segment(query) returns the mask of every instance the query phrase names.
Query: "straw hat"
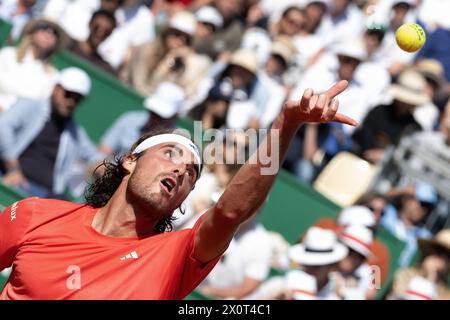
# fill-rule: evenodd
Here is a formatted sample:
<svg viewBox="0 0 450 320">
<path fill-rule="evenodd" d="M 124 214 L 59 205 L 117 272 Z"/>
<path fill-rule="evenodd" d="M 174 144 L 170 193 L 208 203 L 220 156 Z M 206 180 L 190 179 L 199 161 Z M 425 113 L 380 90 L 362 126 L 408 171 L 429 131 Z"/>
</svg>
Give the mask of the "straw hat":
<svg viewBox="0 0 450 320">
<path fill-rule="evenodd" d="M 339 43 L 335 46 L 333 51 L 336 55 L 340 56 L 344 56 L 356 59 L 362 62 L 363 61 L 367 60 L 368 56 L 367 51 L 361 38 L 353 38 L 345 40 Z"/>
<path fill-rule="evenodd" d="M 429 79 L 437 84 L 439 88 L 442 88 L 446 82 L 444 78 L 444 68 L 442 64 L 438 60 L 432 59 L 421 59 L 416 63 L 415 68 L 418 71 L 427 79 Z"/>
<path fill-rule="evenodd" d="M 400 74 L 397 83 L 391 85 L 388 90 L 392 97 L 397 100 L 408 104 L 416 106 L 425 104 L 431 100 L 425 93 L 426 81 L 424 77 L 419 72 L 412 69 L 407 69 Z"/>
<path fill-rule="evenodd" d="M 169 23 L 169 27 L 173 29 L 175 29 L 184 33 L 190 36 L 194 36 L 196 32 L 197 24 L 196 16 L 191 13 L 182 11 L 184 12 L 179 12 L 174 15 L 170 20 Z"/>
<path fill-rule="evenodd" d="M 34 19 L 28 22 L 25 26 L 22 32 L 22 37 L 27 36 L 33 33 L 36 29 L 45 24 L 49 26 L 58 32 L 59 36 L 57 47 L 57 50 L 61 50 L 66 48 L 70 46 L 72 41 L 71 39 L 61 26 L 51 18 L 42 17 L 38 19 Z"/>
<path fill-rule="evenodd" d="M 249 71 L 255 75 L 258 71 L 259 66 L 258 63 L 258 58 L 256 54 L 253 50 L 244 48 L 243 48 L 236 50 L 232 55 L 230 61 L 230 65 L 234 65 L 239 66 Z"/>
<path fill-rule="evenodd" d="M 271 54 L 280 56 L 284 61 L 285 61 L 286 65 L 290 65 L 293 61 L 295 57 L 296 53 L 296 48 L 288 37 L 278 37 L 272 44 L 271 50 Z"/>
<path fill-rule="evenodd" d="M 421 252 L 425 254 L 431 253 L 435 247 L 440 247 L 448 251 L 449 255 L 450 253 L 450 229 L 444 229 L 439 232 L 431 239 L 419 239 L 419 241 L 418 241 Z"/>
</svg>

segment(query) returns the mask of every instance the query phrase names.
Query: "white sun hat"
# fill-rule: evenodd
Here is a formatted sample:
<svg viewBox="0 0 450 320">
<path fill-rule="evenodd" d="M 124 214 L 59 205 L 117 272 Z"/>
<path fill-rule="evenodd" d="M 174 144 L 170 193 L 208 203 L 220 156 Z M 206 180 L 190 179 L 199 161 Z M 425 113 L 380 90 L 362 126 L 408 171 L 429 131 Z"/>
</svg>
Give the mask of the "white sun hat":
<svg viewBox="0 0 450 320">
<path fill-rule="evenodd" d="M 204 6 L 197 11 L 195 15 L 197 19 L 197 21 L 214 25 L 217 28 L 222 28 L 224 22 L 222 16 L 218 10 L 210 6 Z"/>
<path fill-rule="evenodd" d="M 178 30 L 187 34 L 191 36 L 195 36 L 197 26 L 197 22 L 196 17 L 192 14 L 188 12 L 184 11 L 176 13 L 169 21 L 169 26 L 174 29 Z"/>
<path fill-rule="evenodd" d="M 350 38 L 343 41 L 339 43 L 333 48 L 333 52 L 338 55 L 349 57 L 356 59 L 360 61 L 365 61 L 368 57 L 367 51 L 361 38 Z"/>
<path fill-rule="evenodd" d="M 81 69 L 74 67 L 71 67 L 64 69 L 60 72 L 58 81 L 57 83 L 65 90 L 71 92 L 77 93 L 83 96 L 87 96 L 90 92 L 91 88 L 91 81 L 87 73 Z"/>
<path fill-rule="evenodd" d="M 313 300 L 317 299 L 317 283 L 316 278 L 310 275 L 303 271 L 299 270 L 292 270 L 287 273 L 285 277 L 285 281 L 286 287 L 290 293 L 290 297 L 296 300 Z"/>
<path fill-rule="evenodd" d="M 363 226 L 359 225 L 348 225 L 339 236 L 340 241 L 346 245 L 351 249 L 359 253 L 367 258 L 372 254 L 370 248 L 372 244 L 373 240 L 373 232 L 369 229 Z"/>
<path fill-rule="evenodd" d="M 338 242 L 336 234 L 332 231 L 316 227 L 311 227 L 308 231 L 302 243 L 291 247 L 288 252 L 290 259 L 301 265 L 310 266 L 319 266 L 337 263 L 346 257 L 348 253 L 347 247 Z"/>
<path fill-rule="evenodd" d="M 435 284 L 420 276 L 415 276 L 417 277 L 412 278 L 408 286 L 407 290 L 403 296 L 406 300 L 435 300 L 437 297 L 437 289 Z"/>
<path fill-rule="evenodd" d="M 364 206 L 357 205 L 355 206 L 351 206 L 343 209 L 339 215 L 338 220 L 338 224 L 342 226 L 355 225 L 359 225 L 367 227 L 371 227 L 375 226 L 376 222 L 375 215 L 371 210 Z"/>
<path fill-rule="evenodd" d="M 169 82 L 162 82 L 157 88 L 154 94 L 148 97 L 144 102 L 144 107 L 149 110 L 155 113 L 161 117 L 167 119 L 171 118 L 177 114 L 181 110 L 183 103 L 185 99 L 185 95 L 183 89 L 179 86 L 173 83 Z"/>
<path fill-rule="evenodd" d="M 412 69 L 407 69 L 401 73 L 398 78 L 397 83 L 392 84 L 388 89 L 388 91 L 392 97 L 400 101 L 408 104 L 417 106 L 425 104 L 429 102 L 430 98 L 426 95 L 425 91 L 426 87 L 426 80 L 423 75 L 416 71 Z"/>
</svg>

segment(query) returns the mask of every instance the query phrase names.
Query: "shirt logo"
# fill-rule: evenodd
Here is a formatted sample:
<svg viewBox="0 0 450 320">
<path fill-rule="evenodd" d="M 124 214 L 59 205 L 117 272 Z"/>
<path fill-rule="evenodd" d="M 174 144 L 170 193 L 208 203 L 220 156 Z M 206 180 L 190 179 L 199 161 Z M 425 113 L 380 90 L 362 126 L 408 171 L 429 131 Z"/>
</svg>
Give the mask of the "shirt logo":
<svg viewBox="0 0 450 320">
<path fill-rule="evenodd" d="M 18 207 L 18 202 L 16 202 L 12 205 L 11 210 L 11 220 L 9 221 L 12 221 L 16 219 L 16 214 Z"/>
<path fill-rule="evenodd" d="M 119 259 L 122 261 L 132 259 L 138 259 L 138 255 L 136 251 L 134 251 L 121 258 Z"/>
</svg>

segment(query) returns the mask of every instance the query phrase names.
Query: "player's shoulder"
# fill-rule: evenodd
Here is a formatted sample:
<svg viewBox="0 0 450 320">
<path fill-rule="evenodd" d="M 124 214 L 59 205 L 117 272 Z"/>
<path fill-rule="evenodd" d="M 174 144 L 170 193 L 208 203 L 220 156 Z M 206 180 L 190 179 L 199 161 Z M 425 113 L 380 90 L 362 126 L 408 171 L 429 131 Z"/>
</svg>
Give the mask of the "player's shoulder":
<svg viewBox="0 0 450 320">
<path fill-rule="evenodd" d="M 80 206 L 80 204 L 74 203 L 67 201 L 55 199 L 47 199 L 36 197 L 30 197 L 17 202 L 16 201 L 16 206 L 21 209 L 38 210 L 52 211 L 56 210 L 65 209 L 75 208 Z"/>
</svg>

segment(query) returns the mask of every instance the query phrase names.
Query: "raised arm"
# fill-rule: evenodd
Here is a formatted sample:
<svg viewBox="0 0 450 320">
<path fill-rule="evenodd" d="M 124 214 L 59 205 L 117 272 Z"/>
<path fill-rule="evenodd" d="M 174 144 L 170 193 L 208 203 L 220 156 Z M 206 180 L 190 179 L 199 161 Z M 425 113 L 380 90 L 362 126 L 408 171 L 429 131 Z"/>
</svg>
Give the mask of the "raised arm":
<svg viewBox="0 0 450 320">
<path fill-rule="evenodd" d="M 300 101 L 289 101 L 285 103 L 282 111 L 274 122 L 266 137 L 261 143 L 258 149 L 234 177 L 215 206 L 208 211 L 201 223 L 195 241 L 195 249 L 194 254 L 196 259 L 202 262 L 207 262 L 223 253 L 227 248 L 239 225 L 251 217 L 264 202 L 275 180 L 277 173 L 267 174 L 260 174 L 271 165 L 264 165 L 258 155 L 264 155 L 274 160 L 278 159 L 280 167 L 286 154 L 291 140 L 302 123 L 309 122 L 328 122 L 333 121 L 356 126 L 356 121 L 344 115 L 337 113 L 339 103 L 336 96 L 345 90 L 348 84 L 346 81 L 341 81 L 319 96 L 314 94 L 312 89 L 307 89 L 303 95 Z M 275 150 L 270 149 L 274 145 L 279 145 Z"/>
</svg>

